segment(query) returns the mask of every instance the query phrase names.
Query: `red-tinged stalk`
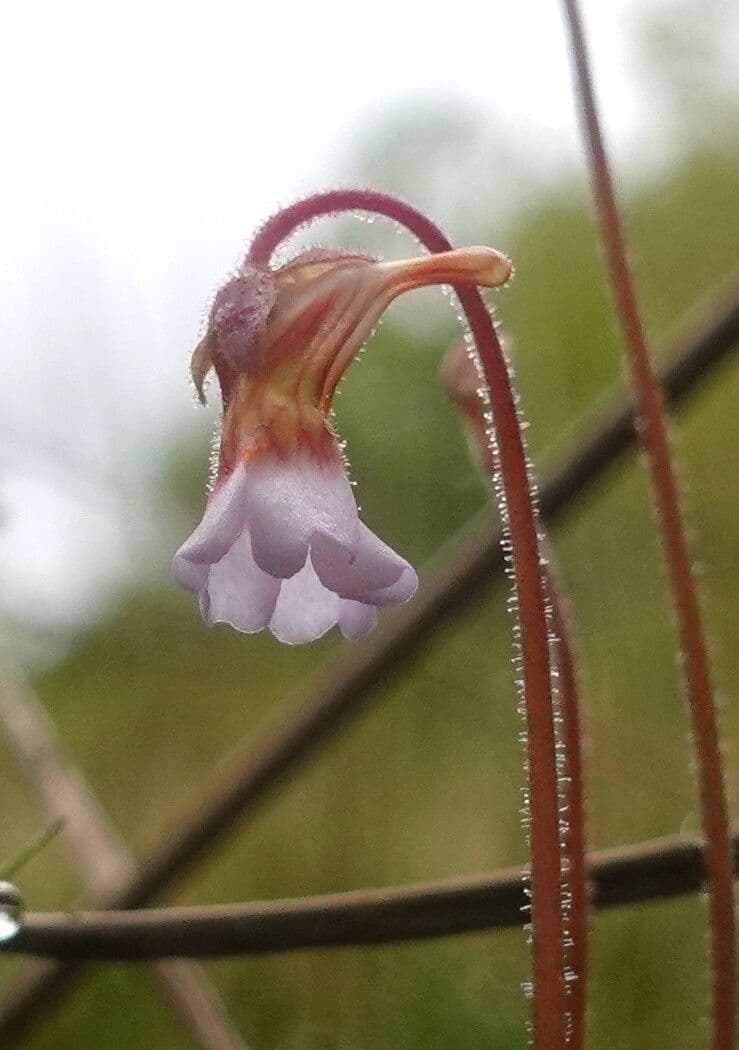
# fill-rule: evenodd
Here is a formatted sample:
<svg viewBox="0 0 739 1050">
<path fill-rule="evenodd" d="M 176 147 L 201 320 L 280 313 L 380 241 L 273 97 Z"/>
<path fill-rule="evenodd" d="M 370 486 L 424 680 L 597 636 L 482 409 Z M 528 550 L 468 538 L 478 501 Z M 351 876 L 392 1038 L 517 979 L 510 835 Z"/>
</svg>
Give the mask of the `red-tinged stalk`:
<svg viewBox="0 0 739 1050">
<path fill-rule="evenodd" d="M 541 569 L 537 517 L 517 411 L 507 366 L 487 307 L 476 287 L 454 287 L 471 330 L 491 402 L 505 500 L 501 508 L 513 549 L 513 573 L 519 614 L 523 687 L 526 706 L 530 815 L 533 957 L 533 1028 L 536 1050 L 562 1050 L 566 1043 L 567 1012 L 562 933 L 558 786 L 547 609 Z M 339 190 L 313 196 L 279 212 L 258 231 L 249 253 L 250 262 L 266 264 L 277 246 L 296 229 L 322 216 L 345 212 L 365 211 L 382 215 L 404 226 L 433 253 L 452 251 L 451 243 L 429 219 L 410 206 L 387 195 L 369 190 Z"/>
<path fill-rule="evenodd" d="M 556 578 L 552 552 L 546 538 L 541 537 L 547 564 L 545 586 L 551 605 L 550 629 L 555 640 L 554 659 L 558 674 L 557 700 L 559 731 L 557 735 L 562 816 L 560 831 L 562 869 L 564 956 L 566 968 L 568 996 L 568 1046 L 574 1050 L 582 1050 L 585 1038 L 588 944 L 588 912 L 589 896 L 585 848 L 585 819 L 582 738 L 578 676 L 565 602 Z M 451 347 L 442 362 L 441 377 L 444 387 L 463 418 L 474 458 L 486 477 L 494 475 L 496 468 L 494 453 L 488 440 L 478 392 L 479 379 L 462 341 Z"/>
<path fill-rule="evenodd" d="M 715 707 L 702 620 L 680 508 L 678 487 L 672 463 L 663 392 L 649 355 L 630 269 L 598 113 L 583 26 L 576 0 L 562 0 L 569 30 L 579 111 L 589 157 L 594 196 L 607 269 L 624 338 L 627 358 L 638 406 L 639 434 L 647 456 L 649 473 L 676 615 L 695 745 L 703 827 L 707 845 L 706 862 L 709 897 L 713 983 L 713 1050 L 731 1050 L 735 1045 L 736 944 L 731 846 Z"/>
<path fill-rule="evenodd" d="M 564 750 L 565 786 L 563 793 L 566 827 L 563 837 L 562 857 L 567 866 L 562 879 L 569 897 L 566 912 L 565 957 L 568 974 L 568 1000 L 569 1020 L 568 1045 L 574 1050 L 582 1050 L 585 1040 L 588 964 L 588 933 L 589 889 L 586 859 L 583 741 L 579 697 L 580 693 L 576 662 L 567 621 L 565 604 L 549 557 L 547 585 L 552 611 L 552 629 L 556 639 L 556 660 L 559 677 L 558 699 L 562 722 L 561 742 Z"/>
</svg>

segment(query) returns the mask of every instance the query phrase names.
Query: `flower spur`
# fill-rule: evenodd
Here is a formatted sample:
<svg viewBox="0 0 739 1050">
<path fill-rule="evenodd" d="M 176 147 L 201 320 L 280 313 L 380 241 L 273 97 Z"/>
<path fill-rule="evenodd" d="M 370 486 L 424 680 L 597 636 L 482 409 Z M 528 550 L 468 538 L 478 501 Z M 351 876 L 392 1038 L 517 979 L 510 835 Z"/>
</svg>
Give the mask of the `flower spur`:
<svg viewBox="0 0 739 1050">
<path fill-rule="evenodd" d="M 201 523 L 174 556 L 172 573 L 180 584 L 197 594 L 206 623 L 226 622 L 240 631 L 254 633 L 268 627 L 279 640 L 293 645 L 315 640 L 337 624 L 344 636 L 355 640 L 374 628 L 378 608 L 406 603 L 417 589 L 417 575 L 410 564 L 382 541 L 360 520 L 345 462 L 329 417 L 336 387 L 389 304 L 401 293 L 432 284 L 499 286 L 511 276 L 507 258 L 489 248 L 467 248 L 407 260 L 380 262 L 365 255 L 332 249 L 311 249 L 276 269 L 247 262 L 216 294 L 205 334 L 192 357 L 192 376 L 202 400 L 204 379 L 213 367 L 218 377 L 223 401 L 223 423 L 216 479 Z"/>
</svg>

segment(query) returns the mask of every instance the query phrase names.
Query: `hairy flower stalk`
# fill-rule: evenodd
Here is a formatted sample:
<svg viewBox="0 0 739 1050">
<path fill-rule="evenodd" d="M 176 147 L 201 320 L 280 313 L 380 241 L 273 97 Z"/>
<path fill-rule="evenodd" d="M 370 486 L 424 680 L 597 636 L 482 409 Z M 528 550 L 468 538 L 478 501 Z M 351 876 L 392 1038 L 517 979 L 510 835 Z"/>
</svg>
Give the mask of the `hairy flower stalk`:
<svg viewBox="0 0 739 1050">
<path fill-rule="evenodd" d="M 567 1044 L 573 1050 L 582 1050 L 585 1039 L 585 1015 L 587 999 L 588 927 L 588 903 L 589 895 L 586 859 L 583 753 L 578 674 L 566 609 L 556 577 L 550 545 L 545 541 L 545 586 L 551 605 L 551 630 L 555 643 L 555 658 L 558 674 L 558 704 L 562 726 L 559 736 L 560 752 L 559 772 L 563 818 L 561 829 L 561 862 L 562 876 L 564 955 L 568 978 L 568 1022 Z M 478 373 L 464 339 L 452 345 L 444 356 L 440 372 L 441 381 L 450 399 L 461 414 L 472 457 L 486 478 L 492 477 L 495 469 L 494 455 L 488 439 L 481 404 Z"/>
<path fill-rule="evenodd" d="M 216 369 L 225 406 L 217 474 L 202 522 L 174 557 L 173 572 L 179 583 L 196 593 L 207 623 L 224 622 L 250 634 L 268 627 L 283 643 L 300 644 L 316 639 L 337 624 L 346 638 L 359 638 L 374 627 L 378 608 L 407 602 L 417 588 L 415 570 L 361 522 L 342 454 L 329 418 L 336 387 L 388 305 L 401 294 L 431 284 L 501 285 L 510 277 L 510 261 L 490 248 L 467 248 L 409 260 L 380 262 L 361 255 L 325 249 L 311 249 L 277 269 L 247 260 L 216 295 L 205 336 L 193 355 L 192 375 L 202 398 L 206 372 Z"/>
<path fill-rule="evenodd" d="M 559 1050 L 566 1045 L 566 1001 L 561 914 L 558 785 L 552 701 L 552 675 L 545 593 L 542 580 L 536 510 L 529 477 L 525 449 L 507 366 L 488 310 L 478 290 L 470 284 L 452 282 L 472 333 L 491 404 L 499 469 L 503 523 L 512 544 L 511 564 L 520 624 L 521 672 L 527 724 L 527 761 L 531 803 L 531 862 L 533 955 L 533 1027 L 536 1050 Z M 253 265 L 267 265 L 276 247 L 297 228 L 322 216 L 344 212 L 367 211 L 384 216 L 404 226 L 433 253 L 446 253 L 453 247 L 440 230 L 420 212 L 395 198 L 372 190 L 337 190 L 313 196 L 279 212 L 259 231 L 252 244 L 248 258 Z"/>
<path fill-rule="evenodd" d="M 737 1033 L 736 1004 L 737 955 L 732 848 L 711 674 L 700 607 L 682 515 L 677 480 L 672 459 L 663 391 L 650 357 L 630 268 L 599 118 L 584 31 L 577 0 L 561 0 L 569 33 L 580 119 L 588 154 L 595 203 L 604 251 L 604 259 L 624 340 L 627 361 L 638 406 L 639 434 L 644 449 L 677 622 L 694 741 L 703 830 L 707 843 L 706 857 L 712 966 L 713 1018 L 712 1047 L 716 1050 L 733 1050 Z"/>
</svg>

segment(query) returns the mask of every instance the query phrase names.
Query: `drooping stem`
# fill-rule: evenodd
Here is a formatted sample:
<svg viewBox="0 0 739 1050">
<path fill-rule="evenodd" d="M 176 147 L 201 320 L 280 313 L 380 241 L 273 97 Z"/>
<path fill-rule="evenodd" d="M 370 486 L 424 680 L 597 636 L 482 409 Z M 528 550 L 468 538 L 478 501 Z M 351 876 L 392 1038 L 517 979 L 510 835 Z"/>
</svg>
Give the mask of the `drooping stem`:
<svg viewBox="0 0 739 1050">
<path fill-rule="evenodd" d="M 713 977 L 713 1047 L 717 1050 L 731 1050 L 736 1041 L 735 999 L 736 971 L 735 922 L 729 828 L 712 686 L 701 615 L 679 503 L 679 494 L 671 456 L 663 393 L 649 355 L 630 269 L 598 113 L 586 43 L 577 0 L 562 0 L 570 35 L 578 104 L 589 157 L 594 196 L 607 269 L 624 338 L 627 358 L 638 406 L 639 432 L 648 460 L 649 473 L 677 620 L 695 745 L 704 834 L 706 838 Z"/>
<path fill-rule="evenodd" d="M 513 570 L 520 621 L 523 688 L 526 706 L 528 770 L 531 812 L 531 857 L 534 995 L 534 1037 L 537 1050 L 561 1050 L 566 1041 L 566 1001 L 561 910 L 558 784 L 555 748 L 548 624 L 541 566 L 536 512 L 528 471 L 525 449 L 507 367 L 488 309 L 477 289 L 458 286 L 455 290 L 470 326 L 490 396 L 505 500 L 503 512 L 513 549 Z M 297 228 L 320 217 L 341 212 L 366 211 L 382 215 L 404 226 L 432 252 L 451 251 L 451 243 L 429 219 L 412 207 L 385 194 L 367 190 L 339 190 L 313 196 L 279 212 L 258 231 L 249 253 L 250 262 L 267 263 L 276 247 Z"/>
</svg>

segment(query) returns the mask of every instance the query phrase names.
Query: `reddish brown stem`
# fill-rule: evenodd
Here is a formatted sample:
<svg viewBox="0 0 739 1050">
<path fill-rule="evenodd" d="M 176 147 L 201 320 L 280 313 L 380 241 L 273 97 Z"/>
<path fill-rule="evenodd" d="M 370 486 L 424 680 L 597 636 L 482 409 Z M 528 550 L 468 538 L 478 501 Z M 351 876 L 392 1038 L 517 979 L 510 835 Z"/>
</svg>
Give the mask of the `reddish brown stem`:
<svg viewBox="0 0 739 1050">
<path fill-rule="evenodd" d="M 566 997 L 563 968 L 563 944 L 561 910 L 558 793 L 547 616 L 541 569 L 536 513 L 529 480 L 526 455 L 507 367 L 487 308 L 477 288 L 459 287 L 455 288 L 472 332 L 491 397 L 506 505 L 505 514 L 513 548 L 513 569 L 520 617 L 522 664 L 528 738 L 528 770 L 531 805 L 531 856 L 534 997 L 534 1037 L 537 1050 L 561 1050 L 566 1041 Z M 276 247 L 297 228 L 321 216 L 359 210 L 380 214 L 403 225 L 432 252 L 451 251 L 451 243 L 426 216 L 395 198 L 369 190 L 340 190 L 313 196 L 279 212 L 255 236 L 249 255 L 251 262 L 267 263 Z"/>
<path fill-rule="evenodd" d="M 701 615 L 679 503 L 679 495 L 671 458 L 662 388 L 651 363 L 629 266 L 607 156 L 600 126 L 584 33 L 577 0 L 562 0 L 570 35 L 580 116 L 588 149 L 595 201 L 609 278 L 612 287 L 638 406 L 641 439 L 647 455 L 649 472 L 676 613 L 694 736 L 704 833 L 707 841 L 707 866 L 713 973 L 713 1050 L 729 1050 L 736 1045 L 735 1003 L 736 959 L 734 902 L 729 830 L 715 709 Z"/>
<path fill-rule="evenodd" d="M 584 1046 L 587 967 L 588 904 L 589 900 L 585 853 L 585 831 L 583 769 L 578 677 L 565 603 L 556 578 L 552 550 L 545 536 L 541 540 L 548 564 L 545 587 L 551 602 L 551 629 L 554 636 L 559 686 L 558 704 L 562 725 L 559 732 L 561 800 L 564 825 L 561 829 L 564 956 L 569 977 L 568 986 L 568 1047 L 579 1050 Z M 475 460 L 485 477 L 494 477 L 496 470 L 495 456 L 487 436 L 486 425 L 478 394 L 479 380 L 463 340 L 448 350 L 441 368 L 441 379 L 450 398 L 460 412 L 475 454 Z"/>
<path fill-rule="evenodd" d="M 569 932 L 565 942 L 565 958 L 573 979 L 569 989 L 569 1010 L 570 1026 L 568 1044 L 574 1050 L 582 1050 L 585 1040 L 588 964 L 588 929 L 589 891 L 586 858 L 583 741 L 579 699 L 580 693 L 576 662 L 566 615 L 566 607 L 554 572 L 550 553 L 547 587 L 552 607 L 552 628 L 556 638 L 557 665 L 559 674 L 559 703 L 563 724 L 562 739 L 566 761 L 566 788 L 565 793 L 567 830 L 564 837 L 563 854 L 568 866 L 564 880 L 570 895 L 568 912 Z"/>
</svg>

